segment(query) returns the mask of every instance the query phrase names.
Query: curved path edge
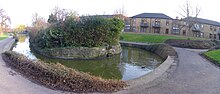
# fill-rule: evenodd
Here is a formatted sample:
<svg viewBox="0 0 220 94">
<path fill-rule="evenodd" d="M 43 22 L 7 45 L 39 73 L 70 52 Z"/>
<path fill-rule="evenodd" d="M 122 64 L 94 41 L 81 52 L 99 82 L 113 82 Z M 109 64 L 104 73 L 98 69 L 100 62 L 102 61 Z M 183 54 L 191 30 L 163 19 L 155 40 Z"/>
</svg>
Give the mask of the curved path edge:
<svg viewBox="0 0 220 94">
<path fill-rule="evenodd" d="M 176 57 L 172 56 L 168 56 L 168 57 L 161 65 L 151 72 L 141 77 L 131 80 L 127 81 L 127 83 L 129 86 L 123 90 L 122 90 L 118 92 L 117 93 L 117 94 L 132 93 L 133 89 L 136 88 L 141 88 L 143 86 L 148 84 L 156 79 L 158 79 L 164 75 L 168 75 L 166 74 L 174 71 L 172 70 L 175 70 L 177 63 Z"/>
<path fill-rule="evenodd" d="M 177 56 L 168 56 L 164 62 L 154 70 L 151 72 L 141 77 L 131 80 L 126 81 L 126 82 L 129 86 L 123 90 L 116 92 L 118 94 L 134 93 L 135 93 L 133 89 L 135 89 L 140 88 L 141 91 L 141 88 L 141 87 L 148 84 L 156 79 L 158 79 L 163 76 L 167 75 L 175 70 L 177 66 L 178 60 Z M 122 43 L 126 43 L 134 45 L 136 44 L 137 45 L 144 45 L 146 46 L 150 44 L 143 43 L 129 42 L 124 42 Z"/>
<path fill-rule="evenodd" d="M 178 54 L 178 61 L 179 59 L 178 65 L 174 72 L 173 72 L 168 75 L 155 80 L 144 86 L 143 87 L 132 90 L 132 93 L 141 94 L 219 94 L 220 92 L 220 68 L 216 66 L 206 59 L 200 56 L 200 53 L 206 52 L 208 50 L 206 49 L 196 49 L 180 48 L 174 47 L 174 48 Z"/>
</svg>

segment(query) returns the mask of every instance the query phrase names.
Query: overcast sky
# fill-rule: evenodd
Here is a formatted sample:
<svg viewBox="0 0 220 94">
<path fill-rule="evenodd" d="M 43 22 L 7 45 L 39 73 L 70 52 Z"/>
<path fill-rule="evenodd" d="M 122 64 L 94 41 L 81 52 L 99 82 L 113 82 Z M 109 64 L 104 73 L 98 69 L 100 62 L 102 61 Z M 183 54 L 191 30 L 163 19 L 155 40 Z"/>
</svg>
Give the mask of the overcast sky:
<svg viewBox="0 0 220 94">
<path fill-rule="evenodd" d="M 180 6 L 182 6 L 186 0 L 0 0 L 0 8 L 3 8 L 11 18 L 12 22 L 12 27 L 13 27 L 20 24 L 29 25 L 31 24 L 31 20 L 32 16 L 33 13 L 37 13 L 41 16 L 47 19 L 49 14 L 50 14 L 52 9 L 56 6 L 59 6 L 60 8 L 71 9 L 77 11 L 79 15 L 85 15 L 90 14 L 88 15 L 103 14 L 113 14 L 115 9 L 119 9 L 123 7 L 126 12 L 127 16 L 133 16 L 137 14 L 146 12 L 151 13 L 163 13 L 173 18 L 177 16 L 182 17 L 176 12 L 180 11 Z M 189 0 L 189 1 L 193 7 L 197 6 L 201 7 L 201 11 L 199 17 L 217 21 L 218 21 L 220 22 L 219 16 L 220 18 L 220 10 L 219 12 L 220 6 L 220 1 L 216 0 Z"/>
</svg>

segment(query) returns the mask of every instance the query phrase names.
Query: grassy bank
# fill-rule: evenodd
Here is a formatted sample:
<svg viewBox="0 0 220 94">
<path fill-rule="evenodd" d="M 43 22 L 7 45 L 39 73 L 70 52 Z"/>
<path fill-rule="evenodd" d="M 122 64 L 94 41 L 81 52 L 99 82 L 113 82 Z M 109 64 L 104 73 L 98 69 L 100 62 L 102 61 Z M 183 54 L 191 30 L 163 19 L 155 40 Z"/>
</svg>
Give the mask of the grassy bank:
<svg viewBox="0 0 220 94">
<path fill-rule="evenodd" d="M 216 61 L 214 62 L 220 64 L 220 48 L 219 50 L 215 50 L 204 53 L 204 55 L 213 61 Z"/>
<path fill-rule="evenodd" d="M 2 40 L 8 37 L 8 35 L 6 34 L 2 34 L 4 35 L 0 35 L 0 40 Z"/>
<path fill-rule="evenodd" d="M 168 39 L 190 39 L 194 40 L 197 39 L 195 40 L 200 39 L 204 39 L 202 38 L 192 38 L 192 37 L 190 38 L 186 37 L 174 36 L 162 35 L 152 34 L 148 34 L 132 33 L 122 33 L 121 36 L 122 39 L 120 40 L 123 41 L 137 42 L 141 42 L 146 43 L 146 42 L 151 43 L 162 43 L 166 41 Z"/>
</svg>

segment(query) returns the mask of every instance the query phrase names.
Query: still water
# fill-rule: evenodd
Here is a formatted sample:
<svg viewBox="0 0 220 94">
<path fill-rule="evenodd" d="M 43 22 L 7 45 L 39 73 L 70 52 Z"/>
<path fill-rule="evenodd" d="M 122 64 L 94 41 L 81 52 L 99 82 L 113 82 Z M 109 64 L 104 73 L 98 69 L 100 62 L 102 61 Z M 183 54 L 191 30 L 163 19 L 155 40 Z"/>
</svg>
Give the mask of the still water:
<svg viewBox="0 0 220 94">
<path fill-rule="evenodd" d="M 19 41 L 17 42 L 15 47 L 12 50 L 22 54 L 33 60 L 40 59 L 48 63 L 60 63 L 70 68 L 73 68 L 83 72 L 86 72 L 92 75 L 99 76 L 103 78 L 109 79 L 113 79 L 130 80 L 144 75 L 152 71 L 163 62 L 163 59 L 157 55 L 153 53 L 146 51 L 142 49 L 127 47 L 122 47 L 122 53 L 109 58 L 94 60 L 71 60 L 53 59 L 49 59 L 32 52 L 29 47 L 29 40 L 28 36 L 19 36 Z"/>
</svg>

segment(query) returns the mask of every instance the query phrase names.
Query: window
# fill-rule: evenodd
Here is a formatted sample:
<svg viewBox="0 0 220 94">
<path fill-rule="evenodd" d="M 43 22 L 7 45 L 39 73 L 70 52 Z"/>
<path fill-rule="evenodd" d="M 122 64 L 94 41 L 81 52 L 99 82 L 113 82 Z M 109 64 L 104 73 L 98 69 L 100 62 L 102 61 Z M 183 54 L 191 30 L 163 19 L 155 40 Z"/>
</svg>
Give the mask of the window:
<svg viewBox="0 0 220 94">
<path fill-rule="evenodd" d="M 147 23 L 147 19 L 146 18 L 142 18 L 141 21 L 141 23 Z"/>
<path fill-rule="evenodd" d="M 133 27 L 132 31 L 135 32 L 136 32 L 136 27 Z"/>
<path fill-rule="evenodd" d="M 165 34 L 169 34 L 169 29 L 166 29 Z"/>
<path fill-rule="evenodd" d="M 141 19 L 141 23 L 144 23 L 145 22 L 143 18 Z"/>
<path fill-rule="evenodd" d="M 134 17 L 133 22 L 133 26 L 136 26 L 136 19 Z"/>
<path fill-rule="evenodd" d="M 205 33 L 201 32 L 201 37 L 204 38 L 204 34 Z"/>
<path fill-rule="evenodd" d="M 159 26 L 160 24 L 160 20 L 159 19 L 155 19 L 155 26 Z"/>
<path fill-rule="evenodd" d="M 201 28 L 203 28 L 204 27 L 201 23 Z"/>
<path fill-rule="evenodd" d="M 133 18 L 134 23 L 136 20 L 136 18 Z"/>
<path fill-rule="evenodd" d="M 183 34 L 185 37 L 186 34 L 186 30 L 183 30 Z"/>
<path fill-rule="evenodd" d="M 215 29 L 214 27 L 214 31 L 217 31 L 216 27 Z"/>
<path fill-rule="evenodd" d="M 216 34 L 214 34 L 214 39 L 216 39 Z"/>
<path fill-rule="evenodd" d="M 169 20 L 166 20 L 166 26 L 169 26 Z"/>
<path fill-rule="evenodd" d="M 210 26 L 210 30 L 212 31 L 213 30 L 213 26 Z"/>
<path fill-rule="evenodd" d="M 209 37 L 210 38 L 212 38 L 212 34 L 210 32 Z"/>
<path fill-rule="evenodd" d="M 193 37 L 198 37 L 203 38 L 204 37 L 204 33 L 202 32 L 193 32 Z"/>
<path fill-rule="evenodd" d="M 140 32 L 146 32 L 146 28 L 140 28 Z"/>
<path fill-rule="evenodd" d="M 201 26 L 198 24 L 194 24 L 195 29 L 196 28 L 199 28 Z"/>
<path fill-rule="evenodd" d="M 176 35 L 180 35 L 180 30 L 178 29 L 173 29 L 172 32 L 172 34 Z"/>
<path fill-rule="evenodd" d="M 187 23 L 185 22 L 182 24 L 187 25 Z"/>
<path fill-rule="evenodd" d="M 179 25 L 178 24 L 174 24 L 173 27 L 173 29 L 176 29 L 174 30 L 179 29 Z"/>
<path fill-rule="evenodd" d="M 160 28 L 155 28 L 154 31 L 154 33 L 160 33 Z"/>
</svg>

